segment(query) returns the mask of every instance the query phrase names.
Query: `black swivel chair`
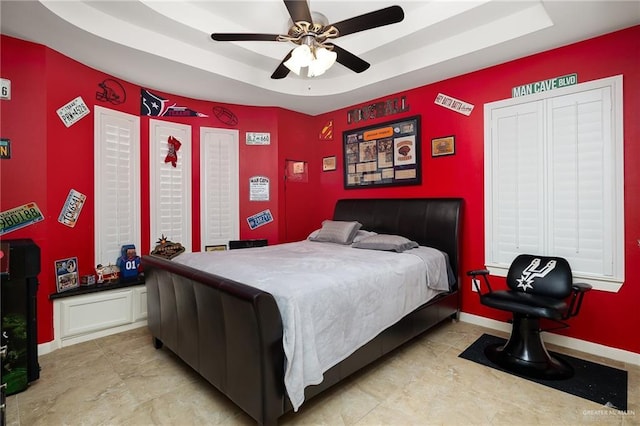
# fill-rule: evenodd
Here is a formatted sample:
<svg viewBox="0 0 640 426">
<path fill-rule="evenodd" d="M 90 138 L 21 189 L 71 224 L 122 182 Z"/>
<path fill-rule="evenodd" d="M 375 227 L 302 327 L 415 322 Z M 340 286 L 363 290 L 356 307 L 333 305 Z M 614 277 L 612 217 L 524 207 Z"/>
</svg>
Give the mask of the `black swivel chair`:
<svg viewBox="0 0 640 426">
<path fill-rule="evenodd" d="M 516 257 L 510 266 L 506 280 L 509 289 L 493 291 L 488 280 L 489 270 L 474 270 L 466 273 L 475 280 L 482 276 L 488 290 L 483 293 L 476 287 L 482 304 L 488 306 L 513 313 L 513 324 L 510 338 L 505 345 L 496 344 L 486 347 L 484 352 L 488 359 L 504 369 L 526 377 L 552 380 L 567 379 L 573 375 L 573 369 L 566 361 L 550 356 L 540 336 L 540 331 L 550 331 L 540 329 L 540 319 L 545 318 L 559 322 L 562 328 L 569 326 L 563 321 L 578 314 L 585 293 L 591 289 L 590 284 L 572 283 L 572 272 L 566 259 L 558 257 L 549 257 L 523 254 Z"/>
</svg>

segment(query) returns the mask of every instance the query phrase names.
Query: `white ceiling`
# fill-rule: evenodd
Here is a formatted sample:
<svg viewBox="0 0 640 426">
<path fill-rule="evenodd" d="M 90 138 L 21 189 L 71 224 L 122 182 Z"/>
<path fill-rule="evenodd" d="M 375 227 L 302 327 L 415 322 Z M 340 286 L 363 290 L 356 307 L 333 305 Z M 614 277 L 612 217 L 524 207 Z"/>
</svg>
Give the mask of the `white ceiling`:
<svg viewBox="0 0 640 426">
<path fill-rule="evenodd" d="M 357 74 L 337 63 L 322 76 L 311 79 L 290 74 L 283 80 L 270 80 L 271 74 L 294 45 L 287 42 L 215 42 L 210 37 L 211 32 L 224 32 L 286 34 L 290 24 L 286 7 L 281 0 L 227 1 L 182 0 L 40 1 L 2 1 L 0 5 L 1 33 L 45 45 L 87 65 L 141 86 L 191 98 L 246 105 L 275 106 L 314 115 L 381 97 L 635 25 L 640 24 L 640 1 L 516 1 L 496 0 L 474 1 L 414 1 L 310 0 L 310 10 L 325 15 L 331 23 L 396 4 L 404 8 L 405 20 L 399 23 L 337 38 L 336 44 L 372 64 L 367 71 Z"/>
</svg>

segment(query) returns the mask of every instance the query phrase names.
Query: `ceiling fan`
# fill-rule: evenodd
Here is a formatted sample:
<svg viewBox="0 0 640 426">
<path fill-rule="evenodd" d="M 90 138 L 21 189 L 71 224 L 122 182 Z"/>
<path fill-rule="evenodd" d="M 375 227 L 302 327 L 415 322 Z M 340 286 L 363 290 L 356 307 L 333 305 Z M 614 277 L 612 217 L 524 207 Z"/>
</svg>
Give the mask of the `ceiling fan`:
<svg viewBox="0 0 640 426">
<path fill-rule="evenodd" d="M 342 36 L 399 22 L 404 19 L 403 9 L 399 6 L 391 6 L 328 25 L 323 15 L 314 12 L 313 17 L 306 0 L 283 0 L 293 23 L 286 34 L 228 33 L 211 33 L 211 38 L 216 41 L 268 41 L 291 42 L 298 45 L 287 54 L 270 77 L 274 79 L 283 79 L 292 71 L 299 75 L 302 69 L 307 69 L 307 76 L 311 77 L 320 75 L 333 65 L 336 61 L 355 72 L 360 73 L 368 69 L 370 64 L 357 56 L 334 44 L 333 40 Z"/>
</svg>

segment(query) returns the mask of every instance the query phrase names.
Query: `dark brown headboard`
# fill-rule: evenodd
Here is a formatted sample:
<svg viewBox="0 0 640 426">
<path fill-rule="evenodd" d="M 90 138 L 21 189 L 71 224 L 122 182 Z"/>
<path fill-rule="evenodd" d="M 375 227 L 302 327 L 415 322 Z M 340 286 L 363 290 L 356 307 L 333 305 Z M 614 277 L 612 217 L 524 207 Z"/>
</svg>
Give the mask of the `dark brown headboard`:
<svg viewBox="0 0 640 426">
<path fill-rule="evenodd" d="M 380 233 L 400 235 L 415 241 L 422 245 L 435 248 L 447 253 L 455 276 L 459 279 L 460 243 L 460 227 L 461 221 L 462 199 L 458 198 L 413 198 L 409 199 L 346 199 L 338 200 L 335 207 L 333 220 L 356 220 L 362 223 L 362 229 Z"/>
</svg>

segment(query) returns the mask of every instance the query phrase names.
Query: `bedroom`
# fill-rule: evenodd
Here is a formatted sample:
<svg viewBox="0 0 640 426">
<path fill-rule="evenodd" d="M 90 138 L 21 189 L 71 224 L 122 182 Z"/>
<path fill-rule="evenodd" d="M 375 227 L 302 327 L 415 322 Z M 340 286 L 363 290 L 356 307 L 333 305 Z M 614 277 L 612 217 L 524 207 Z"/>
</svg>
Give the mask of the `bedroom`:
<svg viewBox="0 0 640 426">
<path fill-rule="evenodd" d="M 302 239 L 331 214 L 335 200 L 347 197 L 460 197 L 464 199 L 462 272 L 484 264 L 483 182 L 483 124 L 481 105 L 509 97 L 511 89 L 524 83 L 577 72 L 581 82 L 619 75 L 624 75 L 625 113 L 625 158 L 639 158 L 640 124 L 632 118 L 640 105 L 634 95 L 640 88 L 640 78 L 637 55 L 640 30 L 637 26 L 628 29 L 399 93 L 392 93 L 338 110 L 312 116 L 279 108 L 221 104 L 176 96 L 157 88 L 158 92 L 196 111 L 210 111 L 214 105 L 222 105 L 233 111 L 238 118 L 240 135 L 257 131 L 270 133 L 277 143 L 260 147 L 240 145 L 240 181 L 245 182 L 256 174 L 268 176 L 273 183 L 270 201 L 261 203 L 259 211 L 250 201 L 248 185 L 240 185 L 240 217 L 245 218 L 265 209 L 272 211 L 274 221 L 253 231 L 243 222 L 239 238 L 267 238 L 271 244 Z M 55 218 L 71 187 L 93 198 L 93 135 L 92 116 L 66 129 L 52 112 L 80 94 L 91 107 L 103 104 L 94 98 L 99 83 L 113 77 L 86 66 L 43 46 L 2 35 L 2 77 L 11 79 L 13 95 L 11 101 L 2 101 L 2 137 L 12 140 L 12 159 L 2 161 L 2 211 L 35 200 L 47 218 Z M 344 190 L 340 161 L 336 171 L 322 172 L 322 158 L 335 155 L 339 160 L 342 154 L 341 136 L 344 130 L 361 127 L 363 123 L 346 124 L 347 112 L 362 105 L 405 97 L 409 111 L 371 122 L 417 115 L 422 116 L 423 180 L 422 185 L 388 188 Z M 637 360 L 640 347 L 633 328 L 638 322 L 637 302 L 640 292 L 640 283 L 632 267 L 640 261 L 638 216 L 640 208 L 636 195 L 640 189 L 640 172 L 628 161 L 625 170 L 625 245 L 626 281 L 618 293 L 592 292 L 587 298 L 581 314 L 564 334 L 598 350 L 609 348 Z M 38 300 L 38 342 L 44 350 L 54 338 L 53 306 L 48 296 L 56 291 L 52 265 L 55 260 L 77 255 L 83 272 L 93 269 L 93 205 L 87 202 L 75 228 L 67 228 L 50 219 L 10 234 L 10 238 L 32 238 L 42 249 L 42 270 Z M 467 282 L 462 284 L 462 310 L 467 321 L 490 324 L 492 320 L 505 321 L 508 317 L 481 306 Z M 284 185 L 281 178 L 285 158 L 308 161 L 309 182 Z M 477 109 L 469 118 L 446 110 L 432 103 L 438 93 L 446 93 L 475 105 Z M 456 134 L 456 155 L 432 158 L 426 146 L 432 138 Z M 111 108 L 139 116 L 139 85 L 121 81 L 129 96 L 123 104 Z M 141 216 L 149 218 L 150 200 L 148 155 L 142 154 Z M 197 197 L 193 197 L 192 248 L 200 248 L 200 207 Z M 151 234 L 149 224 L 143 220 L 140 253 L 148 253 L 154 240 L 161 236 Z M 331 119 L 334 124 L 333 140 L 319 140 L 318 132 Z M 191 125 L 196 135 L 201 122 L 196 117 L 171 120 Z M 149 128 L 149 117 L 141 117 L 140 129 Z M 200 189 L 194 166 L 193 194 Z M 148 134 L 141 133 L 141 146 L 149 146 Z M 198 150 L 193 149 L 193 164 L 199 164 Z M 207 126 L 217 125 L 212 116 L 205 120 Z"/>
</svg>

